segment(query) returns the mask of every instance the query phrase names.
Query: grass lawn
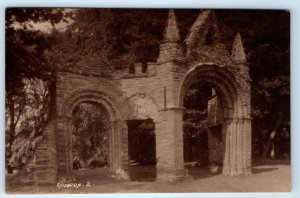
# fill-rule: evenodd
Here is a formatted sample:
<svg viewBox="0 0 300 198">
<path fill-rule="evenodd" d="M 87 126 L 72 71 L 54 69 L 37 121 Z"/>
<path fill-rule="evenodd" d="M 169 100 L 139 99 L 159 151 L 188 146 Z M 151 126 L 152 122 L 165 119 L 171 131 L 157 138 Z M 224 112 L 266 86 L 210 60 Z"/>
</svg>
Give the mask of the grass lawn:
<svg viewBox="0 0 300 198">
<path fill-rule="evenodd" d="M 36 193 L 40 194 L 45 193 L 114 193 L 161 193 L 184 192 L 287 192 L 291 190 L 291 175 L 290 164 L 287 162 L 281 161 L 263 162 L 256 163 L 253 167 L 253 174 L 248 176 L 232 177 L 219 174 L 210 174 L 207 170 L 196 168 L 189 169 L 190 177 L 184 181 L 170 182 L 155 181 L 155 172 L 153 168 L 133 167 L 130 171 L 130 177 L 132 181 L 119 181 L 106 176 L 106 169 L 95 169 L 75 171 L 77 182 L 85 185 L 78 188 L 72 187 L 67 188 L 63 187 L 59 188 L 55 185 L 42 185 L 38 186 L 34 185 L 26 186 L 6 186 L 6 192 L 10 194 Z M 6 176 L 7 184 L 12 176 Z"/>
</svg>

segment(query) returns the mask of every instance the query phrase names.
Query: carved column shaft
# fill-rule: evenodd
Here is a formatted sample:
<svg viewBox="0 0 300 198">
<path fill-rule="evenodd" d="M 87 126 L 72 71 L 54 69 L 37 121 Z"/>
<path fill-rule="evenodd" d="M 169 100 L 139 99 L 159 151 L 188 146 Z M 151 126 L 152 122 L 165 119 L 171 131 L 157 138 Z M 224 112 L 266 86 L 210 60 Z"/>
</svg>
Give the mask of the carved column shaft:
<svg viewBox="0 0 300 198">
<path fill-rule="evenodd" d="M 239 119 L 233 118 L 235 119 L 227 119 L 224 125 L 226 127 L 225 144 L 225 153 L 223 167 L 223 174 L 228 175 L 246 175 L 251 173 L 251 124 L 250 126 L 251 120 L 249 119 Z"/>
<path fill-rule="evenodd" d="M 128 138 L 125 130 L 127 130 L 126 123 L 122 121 L 112 121 L 111 123 L 110 121 L 109 142 L 109 162 L 110 174 L 113 176 L 119 177 L 126 180 L 127 176 L 124 170 L 127 169 L 127 164 L 123 164 L 128 161 L 127 156 L 128 158 L 127 151 L 128 153 L 126 137 L 127 138 Z"/>
</svg>

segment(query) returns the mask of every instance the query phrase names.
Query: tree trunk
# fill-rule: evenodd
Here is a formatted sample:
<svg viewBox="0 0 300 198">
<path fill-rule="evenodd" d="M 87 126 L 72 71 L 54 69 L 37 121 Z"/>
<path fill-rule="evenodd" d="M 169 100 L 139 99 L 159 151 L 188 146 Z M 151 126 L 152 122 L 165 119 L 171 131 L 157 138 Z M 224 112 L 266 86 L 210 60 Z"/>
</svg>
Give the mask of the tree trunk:
<svg viewBox="0 0 300 198">
<path fill-rule="evenodd" d="M 269 139 L 265 148 L 263 154 L 262 158 L 265 159 L 270 146 L 272 145 L 273 141 L 273 140 L 280 125 L 283 119 L 282 115 L 277 121 L 274 128 L 273 129 L 270 135 Z"/>
<path fill-rule="evenodd" d="M 12 173 L 13 170 L 11 166 L 8 165 L 8 161 L 12 155 L 12 151 L 11 148 L 14 140 L 15 132 L 15 125 L 14 118 L 15 116 L 14 101 L 13 99 L 9 99 L 8 107 L 9 109 L 9 116 L 10 122 L 9 127 L 10 125 L 6 144 L 7 145 L 9 146 L 6 149 L 6 164 L 8 173 Z"/>
</svg>

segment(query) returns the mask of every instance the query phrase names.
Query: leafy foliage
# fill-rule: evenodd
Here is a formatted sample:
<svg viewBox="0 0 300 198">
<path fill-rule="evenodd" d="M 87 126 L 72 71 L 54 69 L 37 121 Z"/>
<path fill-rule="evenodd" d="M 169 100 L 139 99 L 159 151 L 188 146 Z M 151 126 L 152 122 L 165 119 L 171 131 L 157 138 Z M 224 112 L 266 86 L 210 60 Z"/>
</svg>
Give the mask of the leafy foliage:
<svg viewBox="0 0 300 198">
<path fill-rule="evenodd" d="M 19 166 L 20 159 L 29 155 L 33 147 L 31 143 L 35 141 L 35 138 L 39 136 L 41 127 L 45 124 L 43 115 L 47 114 L 47 110 L 49 101 L 48 89 L 50 78 L 46 61 L 43 55 L 44 50 L 49 48 L 51 42 L 45 33 L 33 29 L 31 22 L 50 22 L 53 24 L 59 22 L 62 18 L 63 13 L 61 9 L 36 9 L 14 8 L 10 8 L 6 10 L 6 20 L 5 29 L 6 33 L 5 42 L 6 80 L 5 78 L 6 86 L 5 91 L 6 101 L 6 165 Z M 38 91 L 40 84 L 38 79 L 43 79 L 45 82 L 42 82 L 45 92 Z M 12 170 L 8 167 L 10 172 Z"/>
<path fill-rule="evenodd" d="M 137 62 L 155 61 L 155 59 L 158 55 L 158 49 L 159 43 L 162 38 L 162 34 L 164 27 L 167 12 L 158 10 L 147 10 L 149 11 L 130 9 L 131 10 L 111 9 L 79 9 L 74 11 L 73 18 L 74 22 L 69 26 L 67 32 L 63 33 L 54 32 L 55 38 L 57 39 L 51 50 L 47 54 L 50 60 L 54 60 L 53 64 L 65 67 L 81 67 L 85 66 L 97 68 L 107 73 L 113 69 L 117 69 L 128 68 L 130 64 Z M 64 57 L 60 58 L 63 53 Z"/>
<path fill-rule="evenodd" d="M 6 153 L 7 155 L 10 154 L 8 161 L 9 166 L 19 168 L 25 163 L 27 158 L 31 155 L 36 145 L 42 138 L 42 133 L 44 126 L 48 119 L 49 114 L 49 110 L 47 105 L 49 102 L 49 93 L 43 81 L 35 79 L 23 79 L 25 85 L 26 85 L 24 94 L 20 99 L 20 101 L 16 101 L 16 105 L 15 110 L 19 110 L 15 123 L 15 129 L 14 140 L 6 142 L 6 150 L 9 151 L 11 147 L 11 153 Z M 10 126 L 7 122 L 6 126 Z M 9 122 L 10 120 L 5 120 Z M 9 128 L 6 129 L 9 130 Z"/>
<path fill-rule="evenodd" d="M 80 167 L 94 166 L 96 164 L 99 166 L 107 165 L 108 155 L 108 129 L 109 125 L 108 114 L 106 110 L 102 106 L 90 103 L 81 103 L 74 109 L 73 120 L 73 129 L 72 137 L 73 161 L 75 166 Z"/>
<path fill-rule="evenodd" d="M 260 157 L 268 140 L 271 133 L 279 121 L 281 122 L 277 128 L 275 142 L 277 149 L 279 158 L 289 155 L 289 149 L 286 149 L 290 143 L 290 138 L 288 134 L 290 133 L 290 46 L 290 14 L 286 11 L 275 11 L 235 11 L 229 14 L 225 11 L 219 11 L 217 14 L 223 33 L 223 42 L 228 43 L 227 41 L 232 39 L 234 32 L 238 31 L 241 33 L 247 56 L 248 63 L 250 68 L 250 75 L 252 80 L 251 101 L 252 106 L 253 128 L 252 132 L 253 138 L 253 153 L 255 157 Z M 287 150 L 283 156 L 282 150 Z M 284 148 L 280 146 L 285 144 Z M 229 49 L 231 45 L 227 45 Z"/>
<path fill-rule="evenodd" d="M 183 130 L 184 152 L 184 157 L 185 161 L 197 161 L 201 159 L 201 163 L 205 164 L 208 157 L 208 149 L 207 134 L 209 125 L 208 114 L 208 102 L 212 97 L 212 89 L 210 85 L 201 83 L 197 83 L 189 87 L 185 96 L 183 105 L 185 108 L 183 116 Z"/>
</svg>

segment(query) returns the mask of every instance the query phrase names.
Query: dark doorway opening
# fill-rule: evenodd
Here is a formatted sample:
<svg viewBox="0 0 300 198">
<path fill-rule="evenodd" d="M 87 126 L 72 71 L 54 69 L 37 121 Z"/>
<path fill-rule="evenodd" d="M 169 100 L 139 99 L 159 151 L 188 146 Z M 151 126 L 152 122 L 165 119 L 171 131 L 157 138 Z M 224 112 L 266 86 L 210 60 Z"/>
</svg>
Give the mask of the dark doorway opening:
<svg viewBox="0 0 300 198">
<path fill-rule="evenodd" d="M 212 90 L 210 86 L 207 86 L 207 84 L 198 83 L 189 87 L 189 88 L 184 98 L 184 103 L 183 105 L 185 108 L 183 116 L 184 128 L 184 161 L 187 167 L 193 167 L 195 166 L 205 168 L 208 166 L 209 160 L 208 137 L 208 129 L 207 125 L 208 115 L 208 101 L 212 96 Z"/>
<path fill-rule="evenodd" d="M 209 170 L 212 172 L 217 173 L 221 167 L 222 161 L 222 125 L 221 127 L 222 119 L 222 105 L 215 90 L 213 88 L 209 83 L 199 82 L 190 86 L 185 95 L 183 105 L 185 108 L 183 115 L 184 131 L 183 137 L 184 141 L 184 162 L 186 168 L 199 168 Z"/>
<path fill-rule="evenodd" d="M 131 120 L 127 121 L 128 129 L 128 143 L 129 165 L 129 175 L 131 180 L 136 181 L 140 181 L 149 180 L 147 181 L 155 180 L 156 176 L 156 150 L 155 129 L 155 125 L 152 119 L 144 119 L 140 120 Z"/>
</svg>

